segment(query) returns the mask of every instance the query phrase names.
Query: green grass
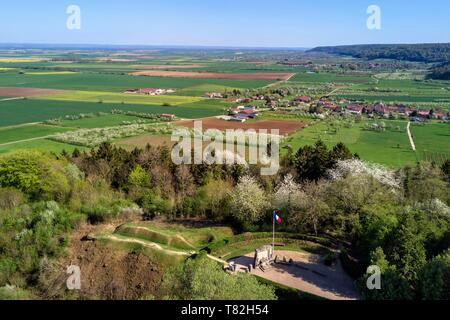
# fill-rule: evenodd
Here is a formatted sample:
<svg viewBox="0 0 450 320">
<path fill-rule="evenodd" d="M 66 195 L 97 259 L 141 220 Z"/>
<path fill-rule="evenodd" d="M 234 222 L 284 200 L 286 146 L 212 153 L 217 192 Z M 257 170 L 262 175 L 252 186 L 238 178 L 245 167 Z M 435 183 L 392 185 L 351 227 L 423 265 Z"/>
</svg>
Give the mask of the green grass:
<svg viewBox="0 0 450 320">
<path fill-rule="evenodd" d="M 99 241 L 101 244 L 113 250 L 119 250 L 136 253 L 141 253 L 150 258 L 154 263 L 159 265 L 163 270 L 168 268 L 173 267 L 184 261 L 186 258 L 182 256 L 172 255 L 166 253 L 160 250 L 155 249 L 144 246 L 140 244 L 120 242 L 109 240 L 104 238 L 100 238 Z"/>
<path fill-rule="evenodd" d="M 447 159 L 450 159 L 450 125 L 442 123 L 428 123 L 425 125 L 412 125 L 411 129 L 416 146 L 419 158 L 420 160 L 434 161 L 440 164 Z"/>
<path fill-rule="evenodd" d="M 173 106 L 177 106 L 190 103 L 199 102 L 204 100 L 200 98 L 170 95 L 154 96 L 135 94 L 129 94 L 109 92 L 93 91 L 70 91 L 63 93 L 44 96 L 34 98 L 39 100 L 60 101 L 95 102 L 110 103 L 123 104 L 121 103 L 139 105 L 137 104 L 148 105 L 162 105 L 167 104 Z"/>
<path fill-rule="evenodd" d="M 239 80 L 217 79 L 198 79 L 180 78 L 158 77 L 139 77 L 119 74 L 117 73 L 101 73 L 97 72 L 84 72 L 75 74 L 57 75 L 47 75 L 37 76 L 14 73 L 0 73 L 0 86 L 13 87 L 30 87 L 60 89 L 68 90 L 91 91 L 98 91 L 115 92 L 119 93 L 131 88 L 146 88 L 150 87 L 157 88 L 163 88 L 184 89 L 201 85 L 206 89 L 209 84 L 212 89 L 216 86 L 222 86 L 242 89 L 263 87 L 273 82 L 270 81 L 256 80 Z"/>
<path fill-rule="evenodd" d="M 125 122 L 141 121 L 146 121 L 151 122 L 151 120 L 147 120 L 139 117 L 117 114 L 111 114 L 109 115 L 105 115 L 75 120 L 62 120 L 60 125 L 64 127 L 79 128 L 87 129 L 96 128 L 101 128 L 118 126 Z"/>
<path fill-rule="evenodd" d="M 367 83 L 372 81 L 371 75 L 365 74 L 348 74 L 326 73 L 299 73 L 293 77 L 289 82 L 296 82 L 319 83 L 329 83 L 333 82 L 340 83 Z"/>
<path fill-rule="evenodd" d="M 213 255 L 227 260 L 242 256 L 253 252 L 260 247 L 272 243 L 273 239 L 270 233 L 245 233 L 214 242 L 208 246 L 207 250 Z M 287 250 L 304 252 L 308 252 L 313 254 L 326 255 L 330 250 L 325 245 L 329 246 L 332 244 L 325 239 L 296 234 L 282 233 L 278 233 L 275 240 L 276 243 L 282 243 L 283 247 L 276 247 L 282 250 Z M 323 245 L 318 243 L 323 243 Z"/>
<path fill-rule="evenodd" d="M 167 113 L 171 113 L 181 118 L 188 118 L 192 119 L 197 118 L 214 116 L 223 114 L 223 110 L 227 105 L 224 101 L 208 100 L 195 102 L 182 105 L 169 107 L 148 105 L 127 105 L 107 103 L 94 103 L 66 101 L 59 101 L 28 99 L 26 100 L 0 101 L 0 126 L 8 126 L 34 122 L 38 122 L 61 117 L 68 115 L 77 115 L 81 113 L 110 112 L 115 109 L 137 112 L 158 114 Z"/>
<path fill-rule="evenodd" d="M 442 108 L 450 110 L 450 93 L 449 86 L 450 82 L 446 81 L 434 81 L 396 80 L 382 79 L 378 81 L 373 80 L 371 83 L 358 84 L 351 87 L 343 88 L 333 94 L 337 99 L 344 98 L 371 102 L 378 101 L 382 101 L 388 103 L 402 103 L 414 104 L 421 108 L 429 108 L 433 107 Z"/>
<path fill-rule="evenodd" d="M 398 168 L 407 164 L 414 164 L 417 160 L 414 152 L 412 151 L 406 131 L 406 121 L 383 121 L 387 124 L 398 125 L 405 131 L 399 132 L 393 131 L 379 132 L 367 131 L 363 130 L 365 123 L 354 124 L 352 128 L 341 127 L 337 134 L 328 132 L 328 128 L 325 122 L 314 124 L 304 129 L 299 131 L 288 138 L 284 143 L 292 145 L 295 151 L 299 148 L 306 145 L 312 145 L 319 139 L 323 140 L 327 146 L 332 147 L 340 142 L 346 144 L 353 153 L 357 153 L 363 160 L 382 164 L 394 168 Z"/>
<path fill-rule="evenodd" d="M 86 148 L 58 142 L 53 141 L 45 139 L 32 140 L 34 141 L 23 142 L 0 146 L 0 154 L 7 153 L 12 151 L 21 150 L 37 150 L 49 152 L 52 152 L 56 154 L 60 154 L 64 150 L 68 152 L 72 152 L 76 148 L 80 150 L 87 150 Z"/>
<path fill-rule="evenodd" d="M 132 224 L 127 224 L 120 227 L 115 233 L 123 236 L 142 239 L 148 241 L 153 242 L 178 249 L 191 250 L 194 248 L 199 250 L 203 248 L 214 241 L 219 241 L 233 234 L 230 228 L 226 227 L 212 227 L 190 228 L 175 224 L 168 224 L 145 222 L 146 223 Z M 180 236 L 189 242 L 189 244 L 182 240 Z"/>
<path fill-rule="evenodd" d="M 43 125 L 28 125 L 26 126 L 15 127 L 7 128 L 0 128 L 0 145 L 16 141 L 31 139 L 39 137 L 44 137 L 58 133 L 66 132 L 72 129 L 59 127 Z"/>
</svg>

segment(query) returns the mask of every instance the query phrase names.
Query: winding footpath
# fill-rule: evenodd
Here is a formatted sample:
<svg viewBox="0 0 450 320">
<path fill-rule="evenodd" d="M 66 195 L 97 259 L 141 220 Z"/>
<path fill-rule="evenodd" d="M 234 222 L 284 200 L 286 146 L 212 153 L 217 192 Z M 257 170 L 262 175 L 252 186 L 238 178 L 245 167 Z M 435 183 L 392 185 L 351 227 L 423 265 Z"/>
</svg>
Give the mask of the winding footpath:
<svg viewBox="0 0 450 320">
<path fill-rule="evenodd" d="M 413 151 L 416 152 L 416 147 L 411 131 L 411 122 L 408 122 L 407 129 L 408 136 L 410 141 L 411 145 Z"/>
</svg>

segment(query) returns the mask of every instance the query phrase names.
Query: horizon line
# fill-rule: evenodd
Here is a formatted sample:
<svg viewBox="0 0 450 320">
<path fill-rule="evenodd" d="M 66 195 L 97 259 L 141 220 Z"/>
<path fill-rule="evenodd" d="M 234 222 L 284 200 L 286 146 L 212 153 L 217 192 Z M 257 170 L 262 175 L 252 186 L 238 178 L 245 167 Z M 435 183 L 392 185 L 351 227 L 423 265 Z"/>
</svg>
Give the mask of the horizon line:
<svg viewBox="0 0 450 320">
<path fill-rule="evenodd" d="M 155 45 L 145 44 L 117 44 L 85 43 L 46 43 L 20 42 L 16 43 L 12 42 L 0 42 L 0 47 L 6 48 L 21 47 L 27 47 L 32 49 L 34 47 L 46 47 L 51 49 L 51 46 L 65 48 L 75 48 L 92 49 L 103 48 L 118 49 L 122 48 L 133 49 L 158 48 L 169 49 L 210 49 L 233 50 L 286 50 L 305 51 L 317 48 L 324 47 L 357 46 L 376 45 L 426 45 L 449 44 L 449 42 L 428 42 L 406 43 L 371 43 L 326 45 L 312 46 L 250 46 L 228 45 L 178 45 L 174 44 L 168 45 L 153 44 Z"/>
</svg>

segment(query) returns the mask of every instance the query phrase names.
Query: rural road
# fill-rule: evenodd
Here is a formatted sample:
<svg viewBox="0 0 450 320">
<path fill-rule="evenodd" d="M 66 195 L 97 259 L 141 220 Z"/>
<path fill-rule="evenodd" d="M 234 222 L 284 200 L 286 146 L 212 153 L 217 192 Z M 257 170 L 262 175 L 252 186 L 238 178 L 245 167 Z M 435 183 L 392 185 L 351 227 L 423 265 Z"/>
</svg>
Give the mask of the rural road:
<svg viewBox="0 0 450 320">
<path fill-rule="evenodd" d="M 0 143 L 0 147 L 16 144 L 20 143 L 33 141 L 37 140 L 48 139 L 53 137 L 56 135 L 48 135 L 46 136 L 38 137 L 27 139 L 14 141 L 1 144 Z"/>
<path fill-rule="evenodd" d="M 416 151 L 416 147 L 411 131 L 411 122 L 408 122 L 407 129 L 408 136 L 410 141 L 411 145 L 413 151 Z"/>
<path fill-rule="evenodd" d="M 12 98 L 0 99 L 0 103 L 2 101 L 7 101 L 20 100 L 24 99 L 24 97 L 14 97 Z"/>
</svg>

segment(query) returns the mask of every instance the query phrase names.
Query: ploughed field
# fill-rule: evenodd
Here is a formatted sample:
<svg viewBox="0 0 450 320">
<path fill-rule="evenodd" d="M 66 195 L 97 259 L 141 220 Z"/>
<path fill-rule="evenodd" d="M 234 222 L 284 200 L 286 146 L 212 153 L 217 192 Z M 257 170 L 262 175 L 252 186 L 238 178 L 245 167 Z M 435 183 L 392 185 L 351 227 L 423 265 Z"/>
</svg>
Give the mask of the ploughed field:
<svg viewBox="0 0 450 320">
<path fill-rule="evenodd" d="M 296 74 L 292 73 L 246 73 L 248 74 L 240 73 L 229 73 L 207 72 L 178 71 L 151 70 L 146 71 L 140 71 L 131 73 L 131 75 L 137 76 L 160 77 L 190 78 L 213 79 L 222 79 L 245 80 L 271 80 L 275 81 L 288 80 Z"/>
<path fill-rule="evenodd" d="M 292 133 L 304 127 L 304 123 L 298 121 L 268 120 L 254 121 L 242 123 L 238 122 L 226 121 L 221 119 L 213 118 L 209 118 L 205 119 L 202 119 L 202 126 L 204 130 L 211 129 L 215 129 L 223 131 L 231 129 L 256 130 L 267 130 L 270 135 L 270 130 L 279 130 L 281 135 L 287 135 Z M 184 121 L 179 121 L 174 124 L 186 127 L 190 128 L 194 128 L 195 120 L 188 120 Z"/>
<path fill-rule="evenodd" d="M 65 92 L 61 90 L 50 89 L 32 88 L 5 87 L 0 87 L 0 97 L 27 97 L 40 96 L 44 95 L 61 94 Z"/>
</svg>

